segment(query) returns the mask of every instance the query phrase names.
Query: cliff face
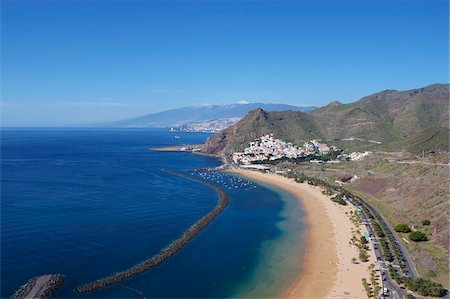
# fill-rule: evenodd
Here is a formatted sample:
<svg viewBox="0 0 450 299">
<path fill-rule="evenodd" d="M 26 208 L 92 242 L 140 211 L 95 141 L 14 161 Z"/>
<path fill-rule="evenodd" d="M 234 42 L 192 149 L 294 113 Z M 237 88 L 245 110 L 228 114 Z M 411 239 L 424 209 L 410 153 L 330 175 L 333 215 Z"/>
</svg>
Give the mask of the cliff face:
<svg viewBox="0 0 450 299">
<path fill-rule="evenodd" d="M 285 111 L 267 112 L 261 109 L 257 109 L 250 112 L 236 124 L 221 132 L 209 138 L 206 143 L 205 152 L 216 154 L 227 154 L 242 149 L 251 141 L 263 135 L 272 133 L 278 138 L 297 143 L 314 138 L 336 141 L 352 137 L 381 142 L 379 147 L 386 148 L 401 147 L 413 151 L 408 145 L 408 141 L 413 140 L 415 145 L 421 136 L 429 136 L 427 132 L 442 131 L 448 128 L 449 84 L 436 84 L 422 88 L 405 91 L 388 90 L 367 96 L 354 103 L 346 104 L 335 102 L 307 113 L 289 110 Z M 437 144 L 448 152 L 448 144 L 441 140 L 426 143 L 432 146 Z M 444 134 L 434 134 L 432 138 L 441 138 Z"/>
</svg>

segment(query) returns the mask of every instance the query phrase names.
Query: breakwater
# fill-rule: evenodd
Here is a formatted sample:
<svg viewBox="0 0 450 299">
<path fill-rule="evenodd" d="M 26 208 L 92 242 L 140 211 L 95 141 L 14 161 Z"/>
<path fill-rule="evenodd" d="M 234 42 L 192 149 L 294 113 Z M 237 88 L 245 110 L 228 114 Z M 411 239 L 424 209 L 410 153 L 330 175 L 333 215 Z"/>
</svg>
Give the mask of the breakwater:
<svg viewBox="0 0 450 299">
<path fill-rule="evenodd" d="M 52 298 L 55 293 L 59 287 L 64 283 L 65 276 L 60 274 L 48 274 L 35 277 L 31 279 L 25 284 L 19 288 L 11 298 L 15 299 L 36 298 Z"/>
<path fill-rule="evenodd" d="M 132 267 L 125 270 L 80 286 L 75 290 L 81 293 L 88 292 L 107 287 L 113 284 L 118 283 L 133 276 L 143 272 L 161 263 L 171 256 L 175 254 L 187 244 L 204 228 L 217 216 L 225 209 L 229 201 L 228 196 L 224 190 L 218 186 L 214 184 L 186 174 L 171 170 L 163 170 L 164 172 L 179 176 L 184 178 L 204 184 L 214 189 L 218 193 L 219 197 L 217 205 L 208 213 L 196 222 L 177 239 L 159 253 L 156 255 Z"/>
</svg>

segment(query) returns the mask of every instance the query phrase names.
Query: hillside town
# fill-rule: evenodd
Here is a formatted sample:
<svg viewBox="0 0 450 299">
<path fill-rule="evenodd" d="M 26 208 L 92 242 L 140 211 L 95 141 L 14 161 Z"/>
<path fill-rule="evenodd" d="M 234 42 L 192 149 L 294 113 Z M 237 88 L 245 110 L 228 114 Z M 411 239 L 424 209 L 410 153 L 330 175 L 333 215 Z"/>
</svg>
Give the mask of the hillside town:
<svg viewBox="0 0 450 299">
<path fill-rule="evenodd" d="M 341 160 L 359 160 L 370 154 L 370 152 L 362 152 L 364 153 L 355 152 L 348 154 L 342 153 L 342 150 L 334 146 L 329 147 L 326 143 L 318 140 L 311 140 L 305 143 L 301 146 L 294 145 L 293 143 L 284 141 L 280 139 L 274 138 L 273 134 L 269 134 L 260 137 L 249 143 L 249 146 L 242 152 L 235 152 L 232 156 L 233 163 L 238 164 L 245 165 L 263 162 L 264 161 L 275 161 L 283 159 L 297 159 L 310 157 L 310 160 L 319 161 L 323 161 L 324 159 L 313 160 L 316 158 L 329 158 L 333 152 L 335 154 L 333 160 L 325 159 L 332 163 L 337 163 Z"/>
<path fill-rule="evenodd" d="M 235 124 L 239 121 L 240 117 L 235 117 L 233 118 L 226 118 L 210 120 L 205 121 L 193 122 L 170 128 L 170 131 L 191 132 L 208 132 L 217 133 Z"/>
</svg>

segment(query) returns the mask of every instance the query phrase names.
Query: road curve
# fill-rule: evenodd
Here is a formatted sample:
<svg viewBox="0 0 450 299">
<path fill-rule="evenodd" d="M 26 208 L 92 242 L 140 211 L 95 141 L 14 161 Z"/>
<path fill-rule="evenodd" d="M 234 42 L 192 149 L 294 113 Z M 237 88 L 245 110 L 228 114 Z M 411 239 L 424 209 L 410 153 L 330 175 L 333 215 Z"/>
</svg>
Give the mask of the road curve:
<svg viewBox="0 0 450 299">
<path fill-rule="evenodd" d="M 152 257 L 130 268 L 82 285 L 76 288 L 76 292 L 82 293 L 89 292 L 106 287 L 124 280 L 147 270 L 161 263 L 179 251 L 187 244 L 204 228 L 217 216 L 225 209 L 229 201 L 228 196 L 225 191 L 218 186 L 214 184 L 186 174 L 171 170 L 163 170 L 164 172 L 179 176 L 184 178 L 204 184 L 214 189 L 219 194 L 219 199 L 215 208 L 205 215 L 195 223 L 177 239 L 159 253 Z"/>
</svg>

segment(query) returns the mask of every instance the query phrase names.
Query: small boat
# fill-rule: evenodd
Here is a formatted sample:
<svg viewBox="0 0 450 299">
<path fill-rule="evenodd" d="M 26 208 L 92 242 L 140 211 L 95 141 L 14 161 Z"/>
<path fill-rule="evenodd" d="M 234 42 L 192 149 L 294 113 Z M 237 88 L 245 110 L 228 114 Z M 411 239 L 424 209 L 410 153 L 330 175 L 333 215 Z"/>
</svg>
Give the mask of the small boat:
<svg viewBox="0 0 450 299">
<path fill-rule="evenodd" d="M 181 138 L 178 134 L 177 136 L 176 134 L 175 139 L 180 139 Z"/>
</svg>

